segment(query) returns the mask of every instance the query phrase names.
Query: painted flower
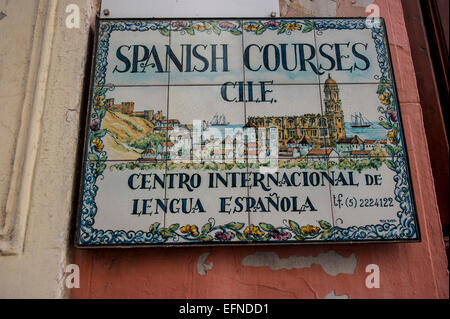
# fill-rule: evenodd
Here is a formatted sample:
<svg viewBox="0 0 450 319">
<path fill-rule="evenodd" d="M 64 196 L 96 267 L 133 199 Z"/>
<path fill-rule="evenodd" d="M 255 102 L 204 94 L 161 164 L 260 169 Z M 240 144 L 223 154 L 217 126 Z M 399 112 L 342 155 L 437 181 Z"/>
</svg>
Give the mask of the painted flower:
<svg viewBox="0 0 450 319">
<path fill-rule="evenodd" d="M 219 24 L 219 28 L 220 27 L 224 29 L 232 29 L 236 28 L 236 25 L 232 23 L 228 22 L 220 22 Z"/>
<path fill-rule="evenodd" d="M 292 31 L 296 30 L 300 30 L 300 24 L 292 23 L 287 23 L 286 26 L 286 30 Z"/>
<path fill-rule="evenodd" d="M 387 137 L 388 137 L 390 143 L 396 145 L 397 143 L 397 132 L 394 128 L 393 130 L 391 130 L 387 133 Z"/>
<path fill-rule="evenodd" d="M 190 225 L 188 224 L 180 228 L 180 230 L 181 232 L 186 234 L 189 233 L 194 237 L 197 237 L 199 235 L 198 231 L 198 227 L 195 225 Z"/>
<path fill-rule="evenodd" d="M 301 226 L 301 231 L 302 235 L 309 235 L 309 234 L 313 235 L 317 234 L 320 230 L 320 228 L 319 227 L 315 227 L 311 225 L 307 225 L 302 227 Z"/>
<path fill-rule="evenodd" d="M 388 105 L 391 103 L 389 96 L 389 92 L 387 91 L 383 92 L 385 93 L 379 95 L 379 99 L 382 104 L 387 106 Z"/>
<path fill-rule="evenodd" d="M 231 232 L 223 231 L 219 231 L 215 233 L 215 238 L 222 241 L 228 241 L 232 239 L 235 235 Z"/>
<path fill-rule="evenodd" d="M 104 100 L 105 96 L 103 95 L 98 95 L 97 97 L 96 95 L 95 102 L 95 108 L 98 109 L 103 106 L 104 106 Z"/>
<path fill-rule="evenodd" d="M 94 148 L 97 152 L 101 152 L 103 148 L 103 144 L 101 140 L 97 137 L 94 137 L 93 141 L 92 142 L 93 146 L 94 144 Z"/>
<path fill-rule="evenodd" d="M 256 31 L 258 27 L 258 24 L 245 24 L 244 26 L 244 30 L 249 31 Z"/>
<path fill-rule="evenodd" d="M 244 234 L 247 235 L 254 235 L 258 237 L 260 237 L 264 235 L 264 233 L 259 227 L 259 226 L 251 225 L 248 228 L 248 225 L 244 230 Z"/>
<path fill-rule="evenodd" d="M 271 234 L 272 238 L 274 238 L 276 240 L 286 240 L 290 238 L 291 236 L 292 235 L 288 232 L 281 232 L 278 230 L 273 230 Z"/>
<path fill-rule="evenodd" d="M 200 24 L 197 24 L 193 25 L 193 28 L 199 31 L 209 30 L 212 27 L 208 24 L 204 24 L 206 25 Z"/>
<path fill-rule="evenodd" d="M 174 28 L 182 28 L 187 27 L 188 23 L 187 25 L 187 22 L 183 21 L 175 21 L 171 23 L 171 26 Z"/>
<path fill-rule="evenodd" d="M 276 21 L 270 20 L 271 21 L 264 22 L 264 25 L 267 27 L 277 27 L 281 24 L 280 23 Z"/>
<path fill-rule="evenodd" d="M 97 131 L 99 129 L 100 121 L 98 118 L 94 118 L 96 119 L 93 119 L 90 125 L 90 129 L 93 131 Z"/>
<path fill-rule="evenodd" d="M 190 225 L 188 224 L 186 225 L 181 227 L 180 230 L 182 233 L 189 233 L 190 231 Z"/>
<path fill-rule="evenodd" d="M 389 109 L 387 112 L 388 115 L 391 121 L 396 122 L 397 122 L 397 112 L 392 109 Z"/>
</svg>

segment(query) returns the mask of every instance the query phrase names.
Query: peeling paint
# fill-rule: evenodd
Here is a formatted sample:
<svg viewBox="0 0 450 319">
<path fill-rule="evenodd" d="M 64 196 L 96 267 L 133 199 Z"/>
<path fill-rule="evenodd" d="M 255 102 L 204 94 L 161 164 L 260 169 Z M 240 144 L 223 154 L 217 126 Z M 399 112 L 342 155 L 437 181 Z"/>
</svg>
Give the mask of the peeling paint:
<svg viewBox="0 0 450 319">
<path fill-rule="evenodd" d="M 210 254 L 208 251 L 207 253 L 205 253 L 200 256 L 199 257 L 197 263 L 197 270 L 200 275 L 206 275 L 206 272 L 212 269 L 213 265 L 213 261 L 208 264 L 205 263 Z"/>
<path fill-rule="evenodd" d="M 78 120 L 78 116 L 77 110 L 73 109 L 68 109 L 66 113 L 66 121 L 70 123 L 71 122 L 77 122 Z"/>
<path fill-rule="evenodd" d="M 289 12 L 295 11 L 297 14 L 300 13 L 300 16 L 306 16 L 335 17 L 336 15 L 337 4 L 332 0 L 319 1 L 303 0 L 284 0 L 284 3 L 280 3 L 281 11 L 281 16 L 289 15 Z"/>
<path fill-rule="evenodd" d="M 334 290 L 331 291 L 331 292 L 326 295 L 323 299 L 349 299 L 349 296 L 347 294 L 337 295 L 336 295 Z"/>
<path fill-rule="evenodd" d="M 372 4 L 376 1 L 374 0 L 355 0 L 352 2 L 352 6 L 357 7 L 357 6 L 365 8 L 366 7 L 370 4 Z"/>
<path fill-rule="evenodd" d="M 244 266 L 263 267 L 268 266 L 271 270 L 308 268 L 315 264 L 320 265 L 326 273 L 333 276 L 337 276 L 339 274 L 354 274 L 357 264 L 357 257 L 353 254 L 348 257 L 341 256 L 332 250 L 325 253 L 321 253 L 317 257 L 309 256 L 296 256 L 294 255 L 287 258 L 281 258 L 274 252 L 257 252 L 247 256 L 243 259 L 242 263 Z"/>
</svg>

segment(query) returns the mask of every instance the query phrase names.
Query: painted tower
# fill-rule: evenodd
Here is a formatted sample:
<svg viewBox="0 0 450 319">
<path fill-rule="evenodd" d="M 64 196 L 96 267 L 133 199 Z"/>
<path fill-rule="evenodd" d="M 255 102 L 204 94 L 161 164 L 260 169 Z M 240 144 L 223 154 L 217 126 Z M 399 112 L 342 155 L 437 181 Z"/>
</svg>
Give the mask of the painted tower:
<svg viewBox="0 0 450 319">
<path fill-rule="evenodd" d="M 324 100 L 325 106 L 325 116 L 328 122 L 328 128 L 330 131 L 328 132 L 329 138 L 329 143 L 333 145 L 335 144 L 335 142 L 341 138 L 345 138 L 345 134 L 344 119 L 342 108 L 342 103 L 339 97 L 339 89 L 335 80 L 331 78 L 330 74 L 325 82 L 324 91 L 325 96 Z"/>
</svg>

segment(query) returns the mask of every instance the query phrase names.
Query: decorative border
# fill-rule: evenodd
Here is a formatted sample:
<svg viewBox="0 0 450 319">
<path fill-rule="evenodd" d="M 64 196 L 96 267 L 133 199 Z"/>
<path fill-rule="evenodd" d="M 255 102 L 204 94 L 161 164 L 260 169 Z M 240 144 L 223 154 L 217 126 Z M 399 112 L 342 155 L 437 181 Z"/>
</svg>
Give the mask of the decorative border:
<svg viewBox="0 0 450 319">
<path fill-rule="evenodd" d="M 97 178 L 102 178 L 107 158 L 101 138 L 106 134 L 106 130 L 100 130 L 102 119 L 105 115 L 104 98 L 107 91 L 114 88 L 105 86 L 105 78 L 110 35 L 112 31 L 156 31 L 165 36 L 169 36 L 169 31 L 177 31 L 183 34 L 193 35 L 197 32 L 212 32 L 219 34 L 224 31 L 237 35 L 242 34 L 240 21 L 172 21 L 101 21 L 99 29 L 98 51 L 96 58 L 94 84 L 96 88 L 94 92 L 94 105 L 87 142 L 87 159 L 85 167 L 80 208 L 78 246 L 89 246 L 136 244 L 174 243 L 181 239 L 187 242 L 230 242 L 234 239 L 240 242 L 278 242 L 282 241 L 297 242 L 312 240 L 339 242 L 345 241 L 396 240 L 417 240 L 419 236 L 410 180 L 403 136 L 401 126 L 396 92 L 390 60 L 384 21 L 380 18 L 380 24 L 371 28 L 377 53 L 381 76 L 376 78 L 379 82 L 377 93 L 382 104 L 378 109 L 380 113 L 379 124 L 388 130 L 387 136 L 391 145 L 385 146 L 390 158 L 386 163 L 387 167 L 395 172 L 395 200 L 400 203 L 401 211 L 397 212 L 399 224 L 388 223 L 344 228 L 333 226 L 325 221 L 318 221 L 318 227 L 311 225 L 301 226 L 293 220 L 283 220 L 284 225 L 279 227 L 264 223 L 247 226 L 241 233 L 244 223 L 230 222 L 225 225 L 215 225 L 215 221 L 212 217 L 199 230 L 197 225 L 185 225 L 173 224 L 168 227 L 160 227 L 160 223 L 155 223 L 150 226 L 149 231 L 99 230 L 94 228 L 94 218 L 97 212 L 95 198 L 99 187 L 95 185 Z M 368 29 L 365 18 L 350 19 L 261 20 L 243 22 L 243 29 L 247 32 L 253 32 L 258 35 L 268 30 L 278 30 L 276 34 L 299 32 L 307 33 L 315 30 L 320 34 L 326 30 L 336 30 Z M 288 240 L 294 237 L 296 241 Z"/>
</svg>

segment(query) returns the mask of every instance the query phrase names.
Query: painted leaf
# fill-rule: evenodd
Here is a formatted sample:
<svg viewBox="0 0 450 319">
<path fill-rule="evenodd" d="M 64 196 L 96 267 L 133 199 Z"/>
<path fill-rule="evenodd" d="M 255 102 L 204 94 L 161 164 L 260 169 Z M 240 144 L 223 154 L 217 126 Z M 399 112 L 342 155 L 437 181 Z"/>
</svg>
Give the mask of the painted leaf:
<svg viewBox="0 0 450 319">
<path fill-rule="evenodd" d="M 156 222 L 154 223 L 150 226 L 149 231 L 150 233 L 154 233 L 158 228 L 160 224 L 159 222 Z"/>
<path fill-rule="evenodd" d="M 166 238 L 172 237 L 175 235 L 167 229 L 165 228 L 163 228 L 159 230 L 159 232 L 162 236 Z"/>
<path fill-rule="evenodd" d="M 99 110 L 98 114 L 98 118 L 101 119 L 105 116 L 106 112 L 106 108 L 103 108 Z"/>
<path fill-rule="evenodd" d="M 211 225 L 212 227 L 211 223 L 205 223 L 207 224 L 203 225 L 201 232 L 203 234 L 207 234 L 211 229 Z"/>
<path fill-rule="evenodd" d="M 189 27 L 185 28 L 185 30 L 188 34 L 193 35 L 195 34 L 194 29 L 192 27 Z"/>
<path fill-rule="evenodd" d="M 225 227 L 231 229 L 236 230 L 240 230 L 244 225 L 244 223 L 235 222 L 231 222 L 227 224 L 226 223 Z"/>
<path fill-rule="evenodd" d="M 213 25 L 213 31 L 218 35 L 220 35 L 221 31 L 220 28 L 219 28 L 215 25 Z"/>
<path fill-rule="evenodd" d="M 394 148 L 392 146 L 388 145 L 386 145 L 385 148 L 388 154 L 392 156 L 395 156 L 396 153 Z"/>
<path fill-rule="evenodd" d="M 395 165 L 393 161 L 392 160 L 388 160 L 387 159 L 386 164 L 388 167 L 389 168 L 394 171 L 396 171 Z"/>
<path fill-rule="evenodd" d="M 94 136 L 100 138 L 104 137 L 108 131 L 106 130 L 108 129 L 103 129 L 101 130 L 100 130 L 94 133 Z"/>
<path fill-rule="evenodd" d="M 328 239 L 332 234 L 332 229 L 327 229 L 329 230 L 324 231 L 320 238 L 323 239 Z"/>
<path fill-rule="evenodd" d="M 88 160 L 92 161 L 96 161 L 98 160 L 98 156 L 96 154 L 90 153 L 88 155 Z"/>
<path fill-rule="evenodd" d="M 208 235 L 203 235 L 199 236 L 199 239 L 203 241 L 210 241 L 214 238 L 212 236 Z"/>
<path fill-rule="evenodd" d="M 236 29 L 233 29 L 229 31 L 234 35 L 240 35 L 241 33 L 241 31 Z"/>
<path fill-rule="evenodd" d="M 313 26 L 305 26 L 307 27 L 303 28 L 302 32 L 305 33 L 309 32 L 313 30 Z"/>
<path fill-rule="evenodd" d="M 236 235 L 238 239 L 242 241 L 246 241 L 248 240 L 246 236 L 245 235 L 241 233 L 236 231 Z"/>
<path fill-rule="evenodd" d="M 381 85 L 378 87 L 377 94 L 381 94 L 384 93 L 385 89 L 386 88 L 382 85 Z"/>
<path fill-rule="evenodd" d="M 328 229 L 332 227 L 332 225 L 326 221 L 322 220 L 318 221 L 318 222 L 321 228 L 326 229 Z"/>
<path fill-rule="evenodd" d="M 379 122 L 379 125 L 385 128 L 386 129 L 390 129 L 392 128 L 392 124 L 389 123 L 389 122 L 381 121 L 383 122 Z"/>
<path fill-rule="evenodd" d="M 261 34 L 266 30 L 265 26 L 261 25 L 257 28 L 257 29 L 255 33 L 257 35 Z"/>
<path fill-rule="evenodd" d="M 167 36 L 169 36 L 169 32 L 167 28 L 163 28 L 159 29 L 159 31 L 162 35 Z"/>
<path fill-rule="evenodd" d="M 271 231 L 275 230 L 275 227 L 273 225 L 265 223 L 259 223 L 259 225 L 263 230 L 267 231 Z"/>
<path fill-rule="evenodd" d="M 283 26 L 279 28 L 277 34 L 281 34 L 285 32 L 286 28 L 284 24 Z"/>
<path fill-rule="evenodd" d="M 177 228 L 178 230 L 179 224 L 177 223 L 170 225 L 168 228 L 169 231 L 175 231 Z"/>
<path fill-rule="evenodd" d="M 294 220 L 289 220 L 289 225 L 291 229 L 294 233 L 299 234 L 300 232 L 300 227 L 297 222 L 293 221 Z"/>
<path fill-rule="evenodd" d="M 304 237 L 300 235 L 296 235 L 294 238 L 298 240 L 305 240 L 305 237 Z"/>
<path fill-rule="evenodd" d="M 104 164 L 100 165 L 99 167 L 97 167 L 96 171 L 97 175 L 100 175 L 105 170 L 106 166 L 106 164 Z"/>
</svg>

